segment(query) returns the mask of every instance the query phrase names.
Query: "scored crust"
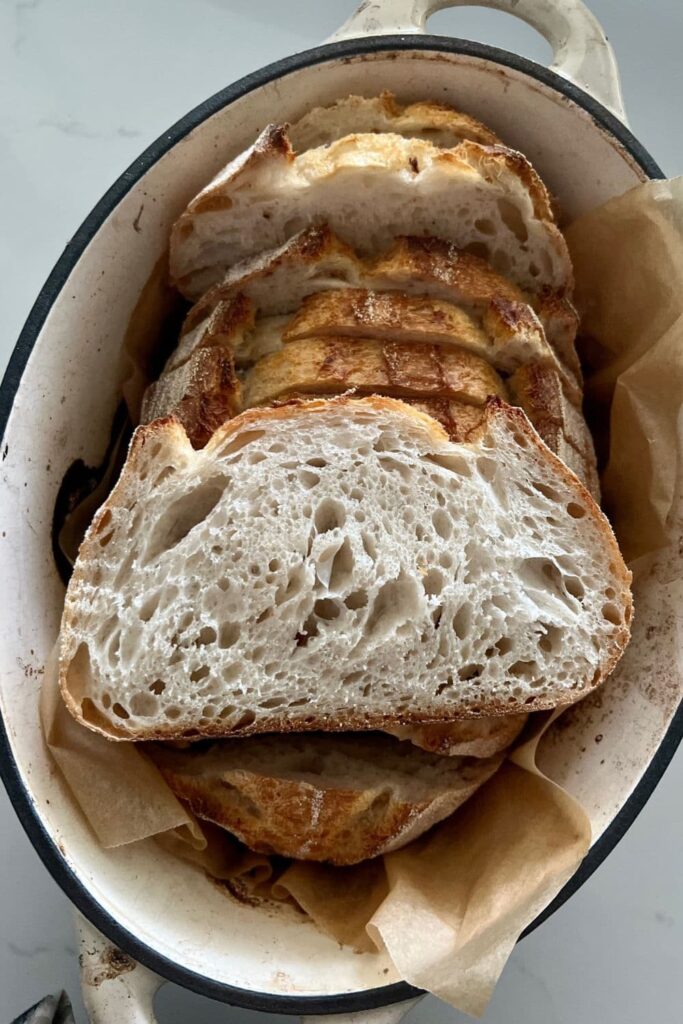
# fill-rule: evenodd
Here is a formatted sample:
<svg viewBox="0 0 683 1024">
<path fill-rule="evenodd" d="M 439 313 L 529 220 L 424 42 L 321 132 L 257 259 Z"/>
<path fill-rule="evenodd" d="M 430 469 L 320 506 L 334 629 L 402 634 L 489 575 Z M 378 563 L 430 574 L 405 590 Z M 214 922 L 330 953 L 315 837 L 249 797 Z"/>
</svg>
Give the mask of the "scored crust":
<svg viewBox="0 0 683 1024">
<path fill-rule="evenodd" d="M 245 408 L 267 404 L 290 393 L 316 392 L 342 393 L 352 388 L 362 393 L 382 393 L 397 397 L 433 397 L 452 398 L 472 404 L 483 405 L 489 395 L 506 396 L 505 386 L 498 375 L 487 362 L 462 349 L 451 350 L 437 346 L 357 340 L 341 337 L 308 338 L 290 343 L 281 350 L 261 359 L 247 375 L 244 387 Z"/>
<path fill-rule="evenodd" d="M 392 294 L 403 293 L 406 297 L 443 301 L 459 307 L 480 324 L 489 316 L 492 324 L 516 332 L 539 330 L 537 315 L 548 342 L 566 367 L 565 376 L 581 389 L 581 370 L 574 346 L 578 323 L 576 312 L 568 299 L 550 294 L 529 297 L 480 258 L 438 238 L 399 237 L 375 260 L 362 259 L 323 225 L 304 230 L 280 248 L 235 267 L 194 304 L 183 323 L 179 347 L 169 361 L 169 369 L 198 345 L 219 343 L 210 318 L 219 304 L 250 301 L 259 318 L 294 313 L 309 296 L 344 288 Z M 233 347 L 239 346 L 253 322 L 248 323 L 249 314 L 243 310 L 243 319 L 233 324 Z"/>
<path fill-rule="evenodd" d="M 509 389 L 513 402 L 523 409 L 542 438 L 555 436 L 557 430 L 561 431 L 565 439 L 579 454 L 595 462 L 595 453 L 590 432 L 580 410 L 567 400 L 559 376 L 553 369 L 538 362 L 533 362 L 519 368 L 509 379 Z"/>
<path fill-rule="evenodd" d="M 497 296 L 484 308 L 481 323 L 469 312 L 460 306 L 442 299 L 393 291 L 382 292 L 365 289 L 345 288 L 314 293 L 305 298 L 282 332 L 282 343 L 326 335 L 452 346 L 463 348 L 489 361 L 497 371 L 507 374 L 530 362 L 551 366 L 560 375 L 564 388 L 573 401 L 580 404 L 582 397 L 581 383 L 563 365 L 547 341 L 537 316 L 527 304 Z"/>
<path fill-rule="evenodd" d="M 201 348 L 194 352 L 189 360 L 170 372 L 164 374 L 145 391 L 142 404 L 140 422 L 144 424 L 172 415 L 183 425 L 194 447 L 202 447 L 220 425 L 240 412 L 242 408 L 241 385 L 236 376 L 231 355 L 218 348 Z"/>
</svg>

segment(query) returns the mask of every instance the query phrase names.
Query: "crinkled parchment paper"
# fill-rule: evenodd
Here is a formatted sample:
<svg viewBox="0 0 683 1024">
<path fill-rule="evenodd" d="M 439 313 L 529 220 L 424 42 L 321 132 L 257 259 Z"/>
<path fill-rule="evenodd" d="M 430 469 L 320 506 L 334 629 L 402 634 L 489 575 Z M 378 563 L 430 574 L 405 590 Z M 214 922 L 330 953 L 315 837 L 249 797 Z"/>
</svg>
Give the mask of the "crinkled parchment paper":
<svg viewBox="0 0 683 1024">
<path fill-rule="evenodd" d="M 224 831 L 197 821 L 174 797 L 140 745 L 110 742 L 76 724 L 59 700 L 53 666 L 46 673 L 42 712 L 47 743 L 75 798 L 103 846 L 113 847 L 150 836 L 221 881 L 270 898 L 292 900 L 328 934 L 362 951 L 385 947 L 402 978 L 471 1014 L 480 1015 L 520 933 L 552 899 L 576 869 L 591 843 L 587 815 L 571 795 L 540 773 L 535 761 L 538 742 L 549 723 L 547 716 L 534 715 L 520 745 L 493 778 L 453 816 L 404 849 L 353 868 L 275 861 L 248 851 Z M 606 466 L 602 479 L 606 506 L 627 559 L 640 565 L 642 558 L 672 540 L 671 510 L 680 467 L 680 412 L 683 384 L 683 180 L 642 185 L 578 220 L 567 230 L 576 271 L 577 300 L 583 319 L 582 352 L 587 370 L 587 407 Z M 130 389 L 133 406 L 140 394 L 140 375 Z"/>
</svg>

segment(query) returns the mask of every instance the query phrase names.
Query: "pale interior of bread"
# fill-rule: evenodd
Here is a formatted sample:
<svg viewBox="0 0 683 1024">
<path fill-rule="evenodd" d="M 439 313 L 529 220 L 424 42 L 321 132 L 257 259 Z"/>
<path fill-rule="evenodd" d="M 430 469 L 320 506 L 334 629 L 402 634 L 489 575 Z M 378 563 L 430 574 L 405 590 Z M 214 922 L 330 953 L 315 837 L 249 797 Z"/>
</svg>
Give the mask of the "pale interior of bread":
<svg viewBox="0 0 683 1024">
<path fill-rule="evenodd" d="M 433 421 L 391 399 L 324 401 L 242 415 L 219 429 L 205 449 L 193 453 L 181 428 L 161 422 L 145 429 L 117 487 L 89 531 L 67 594 L 61 652 L 64 692 L 82 717 L 110 732 L 133 736 L 203 735 L 287 729 L 351 729 L 547 707 L 573 701 L 601 680 L 629 631 L 628 577 L 606 520 L 573 476 L 542 446 L 522 414 L 494 401 L 478 438 L 467 444 L 451 444 Z"/>
</svg>

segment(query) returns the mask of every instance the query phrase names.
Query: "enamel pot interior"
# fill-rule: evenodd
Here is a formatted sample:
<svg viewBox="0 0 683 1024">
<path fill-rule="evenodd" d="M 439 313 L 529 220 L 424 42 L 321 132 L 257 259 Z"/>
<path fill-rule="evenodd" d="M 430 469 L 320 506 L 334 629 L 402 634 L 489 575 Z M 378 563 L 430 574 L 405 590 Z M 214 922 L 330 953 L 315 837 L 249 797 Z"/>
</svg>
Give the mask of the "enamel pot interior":
<svg viewBox="0 0 683 1024">
<path fill-rule="evenodd" d="M 51 553 L 51 526 L 56 494 L 64 473 L 76 458 L 97 466 L 105 451 L 119 394 L 121 340 L 142 287 L 165 250 L 171 223 L 192 195 L 269 121 L 293 120 L 310 107 L 354 92 L 370 95 L 389 88 L 402 102 L 433 96 L 484 119 L 505 141 L 527 153 L 571 217 L 660 172 L 627 130 L 588 97 L 536 65 L 483 46 L 431 37 L 416 40 L 394 37 L 334 44 L 278 63 L 232 86 L 189 115 L 148 150 L 105 196 L 67 248 L 30 315 L 3 386 L 1 416 L 6 425 L 2 448 L 0 571 L 5 597 L 0 608 L 0 702 L 5 730 L 2 771 L 13 802 L 37 850 L 69 896 L 103 933 L 159 974 L 204 993 L 236 1004 L 286 1012 L 356 1010 L 407 998 L 412 994 L 383 955 L 360 955 L 340 947 L 293 912 L 269 913 L 222 896 L 203 875 L 160 850 L 152 841 L 117 850 L 101 849 L 47 758 L 38 723 L 37 705 L 42 669 L 57 632 L 64 592 Z M 593 821 L 596 844 L 579 878 L 590 873 L 635 815 L 675 747 L 675 726 L 662 746 L 674 708 L 633 681 L 642 668 L 633 657 L 622 675 L 620 701 L 609 687 L 600 701 L 580 706 L 546 746 L 546 768 L 581 798 Z M 659 750 L 658 759 L 626 810 L 622 810 Z M 621 748 L 626 731 L 632 738 L 626 752 Z M 598 760 L 594 736 L 602 735 Z"/>
</svg>

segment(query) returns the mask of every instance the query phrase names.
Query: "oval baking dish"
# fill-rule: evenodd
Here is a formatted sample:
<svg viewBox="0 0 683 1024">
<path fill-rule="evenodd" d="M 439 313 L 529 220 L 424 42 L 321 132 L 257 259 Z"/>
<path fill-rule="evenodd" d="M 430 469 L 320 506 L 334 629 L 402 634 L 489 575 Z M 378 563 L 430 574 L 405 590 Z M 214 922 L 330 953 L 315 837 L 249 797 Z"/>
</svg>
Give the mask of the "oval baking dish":
<svg viewBox="0 0 683 1024">
<path fill-rule="evenodd" d="M 148 841 L 124 850 L 103 850 L 75 810 L 45 751 L 37 715 L 40 674 L 57 631 L 64 593 L 52 551 L 52 522 L 59 481 L 76 459 L 95 466 L 103 459 L 119 397 L 120 344 L 142 288 L 165 253 L 171 223 L 198 189 L 267 123 L 294 120 L 313 104 L 326 104 L 351 93 L 374 95 L 389 89 L 404 103 L 428 97 L 445 100 L 481 119 L 529 156 L 570 219 L 643 181 L 663 176 L 657 165 L 625 125 L 613 55 L 599 25 L 578 0 L 496 0 L 485 5 L 514 13 L 538 27 L 555 49 L 555 61 L 550 70 L 493 46 L 423 34 L 427 15 L 446 4 L 427 0 L 391 0 L 363 5 L 331 42 L 267 66 L 221 91 L 180 120 L 142 154 L 103 197 L 68 244 L 33 307 L 10 362 L 0 393 L 2 476 L 0 515 L 8 534 L 0 550 L 0 572 L 6 596 L 2 609 L 0 770 L 17 813 L 46 866 L 81 913 L 111 941 L 157 974 L 208 996 L 241 1006 L 274 1012 L 318 1014 L 358 1011 L 406 1000 L 420 993 L 398 980 L 389 961 L 381 955 L 357 955 L 321 935 L 309 924 L 218 897 L 210 882 Z M 616 717 L 605 702 L 604 721 L 591 720 L 591 734 L 602 732 L 605 751 L 616 729 L 633 732 L 632 756 L 606 788 L 578 752 L 585 723 L 577 713 L 563 736 L 584 804 L 594 824 L 594 844 L 580 870 L 534 924 L 534 928 L 575 891 L 615 846 L 647 799 L 681 739 L 683 716 L 667 706 L 657 729 L 635 729 L 638 703 L 625 704 Z"/>
</svg>

